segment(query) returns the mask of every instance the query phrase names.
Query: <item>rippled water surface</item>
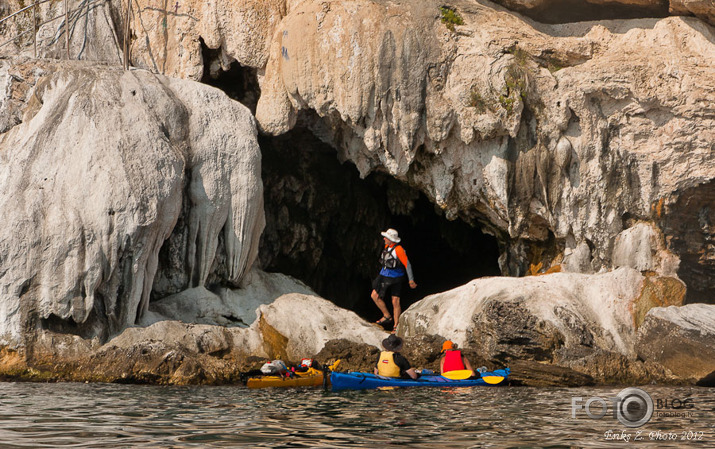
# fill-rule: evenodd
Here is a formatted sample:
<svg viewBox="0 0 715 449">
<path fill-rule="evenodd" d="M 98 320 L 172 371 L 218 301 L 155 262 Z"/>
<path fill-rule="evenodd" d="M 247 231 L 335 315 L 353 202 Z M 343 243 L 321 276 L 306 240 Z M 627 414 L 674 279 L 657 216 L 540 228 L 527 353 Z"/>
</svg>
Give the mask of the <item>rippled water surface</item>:
<svg viewBox="0 0 715 449">
<path fill-rule="evenodd" d="M 56 384 L 0 383 L 0 447 L 201 447 L 234 446 L 257 447 L 383 447 L 388 446 L 425 447 L 582 447 L 627 446 L 635 444 L 646 447 L 682 447 L 689 444 L 715 448 L 715 389 L 670 387 L 642 387 L 656 401 L 679 399 L 693 408 L 657 410 L 650 422 L 639 428 L 626 428 L 609 413 L 601 419 L 589 419 L 581 410 L 572 418 L 572 398 L 615 397 L 622 388 L 537 389 L 521 387 L 440 389 L 435 388 L 333 393 L 314 388 L 249 390 L 244 387 L 171 387 L 105 384 Z M 631 439 L 628 443 L 606 438 L 610 435 Z M 682 416 L 657 416 L 666 411 Z"/>
</svg>

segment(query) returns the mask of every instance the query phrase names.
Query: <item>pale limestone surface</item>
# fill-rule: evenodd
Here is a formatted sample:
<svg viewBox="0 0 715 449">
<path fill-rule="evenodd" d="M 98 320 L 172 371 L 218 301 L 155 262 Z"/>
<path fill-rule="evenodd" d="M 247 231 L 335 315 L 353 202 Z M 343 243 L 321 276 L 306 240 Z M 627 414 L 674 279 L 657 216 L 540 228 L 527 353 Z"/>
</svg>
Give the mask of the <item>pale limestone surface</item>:
<svg viewBox="0 0 715 449">
<path fill-rule="evenodd" d="M 389 335 L 383 329 L 364 320 L 353 312 L 343 309 L 320 297 L 300 294 L 288 294 L 280 297 L 270 304 L 260 306 L 257 313 L 259 319 L 250 327 L 255 331 L 261 331 L 260 321 L 263 320 L 282 335 L 287 337 L 286 354 L 290 360 L 297 360 L 308 354 L 317 354 L 329 340 L 338 339 L 345 339 L 355 342 L 381 347 L 381 341 Z"/>
<path fill-rule="evenodd" d="M 590 350 L 603 350 L 634 358 L 636 331 L 631 310 L 641 288 L 642 275 L 632 268 L 621 268 L 612 272 L 594 275 L 563 273 L 517 278 L 494 277 L 477 279 L 453 290 L 429 296 L 409 307 L 401 316 L 399 334 L 408 337 L 427 333 L 436 334 L 453 341 L 464 347 L 477 347 L 481 351 L 490 351 L 489 346 L 493 344 L 485 334 L 491 331 L 487 326 L 494 327 L 500 339 L 512 342 L 510 346 L 545 346 L 545 351 L 576 350 L 585 345 Z M 550 342 L 545 345 L 543 340 L 550 340 L 554 335 L 562 342 L 549 350 Z M 505 309 L 497 314 L 489 312 L 497 306 Z M 520 330 L 522 322 L 528 325 Z M 555 353 L 549 356 L 552 361 Z"/>
<path fill-rule="evenodd" d="M 223 351 L 239 357 L 255 356 L 271 358 L 279 355 L 293 361 L 318 354 L 328 340 L 345 339 L 357 343 L 364 343 L 379 347 L 388 333 L 362 319 L 352 312 L 338 307 L 325 299 L 312 295 L 291 293 L 281 296 L 271 303 L 259 306 L 257 311 L 258 319 L 249 327 L 231 327 L 181 322 L 174 320 L 160 320 L 146 327 L 130 327 L 98 349 L 99 352 L 111 348 L 129 348 L 151 342 L 173 345 L 178 344 L 192 353 L 202 353 Z M 285 346 L 280 348 L 271 347 L 275 330 L 285 341 Z"/>
<path fill-rule="evenodd" d="M 639 271 L 653 271 L 668 276 L 677 276 L 678 260 L 672 253 L 665 248 L 665 244 L 660 237 L 660 232 L 651 225 L 644 223 L 638 223 L 622 232 L 615 238 L 613 254 L 613 267 L 625 266 L 633 268 Z"/>
<path fill-rule="evenodd" d="M 181 259 L 187 263 L 173 279 L 183 276 L 188 287 L 204 285 L 221 241 L 221 270 L 227 281 L 238 284 L 256 257 L 259 236 L 264 226 L 260 158 L 253 119 L 247 109 L 218 90 L 190 81 L 164 78 L 141 70 L 129 71 L 81 63 L 33 63 L 0 60 L 7 98 L 16 101 L 7 117 L 9 130 L 0 136 L 0 209 L 7 223 L 0 231 L 0 341 L 13 346 L 24 344 L 24 323 L 54 317 L 76 324 L 87 335 L 106 337 L 136 322 L 147 311 L 161 248 L 173 231 L 185 236 Z M 174 227 L 182 216 L 181 230 Z"/>
<path fill-rule="evenodd" d="M 220 325 L 232 327 L 247 327 L 257 319 L 256 310 L 260 305 L 272 303 L 275 299 L 285 294 L 294 293 L 317 296 L 315 292 L 301 282 L 288 276 L 277 273 L 266 273 L 253 268 L 247 275 L 241 288 L 235 289 L 221 287 L 215 292 L 208 291 L 204 286 L 192 288 L 154 302 L 150 304 L 150 318 L 141 324 L 149 324 L 162 319 L 178 320 L 187 323 L 194 323 Z"/>
<path fill-rule="evenodd" d="M 693 218 L 706 243 L 711 233 L 705 208 L 683 213 L 674 207 L 681 192 L 714 185 L 715 56 L 713 28 L 693 18 L 648 19 L 544 26 L 493 7 L 469 1 L 455 2 L 466 22 L 451 32 L 441 23 L 436 2 L 307 2 L 185 2 L 178 11 L 158 11 L 144 2 L 132 20 L 134 64 L 176 76 L 198 80 L 203 73 L 198 36 L 211 48 L 221 47 L 223 69 L 234 59 L 258 70 L 262 93 L 256 116 L 263 131 L 278 134 L 294 126 L 299 111 L 315 111 L 313 130 L 336 147 L 341 158 L 353 162 L 364 176 L 375 170 L 385 171 L 420 189 L 449 216 L 482 222 L 508 245 L 501 264 L 506 273 L 523 274 L 527 259 L 524 241 L 547 241 L 550 231 L 564 247 L 564 264 L 572 271 L 592 272 L 623 264 L 671 274 L 679 262 L 652 257 L 662 237 L 657 228 L 628 228 L 627 215 L 646 221 Z M 40 318 L 54 316 L 87 324 L 89 334 L 119 331 L 146 312 L 150 290 L 170 294 L 203 286 L 217 259 L 228 284 L 238 285 L 253 260 L 263 222 L 255 129 L 247 111 L 213 89 L 143 73 L 73 65 L 50 67 L 45 62 L 16 69 L 4 60 L 0 64 L 0 207 L 9 225 L 0 230 L 0 333 L 5 343 L 21 340 L 20 330 L 36 309 Z M 521 279 L 477 280 L 458 290 L 459 304 L 441 293 L 452 314 L 443 319 L 435 310 L 401 323 L 405 332 L 451 332 L 467 344 L 480 330 L 464 316 L 475 316 L 504 299 L 549 328 L 544 335 L 561 334 L 570 349 L 588 343 L 632 357 L 633 329 L 627 309 L 642 278 L 636 271 L 624 268 L 589 278 L 565 274 Z M 289 337 L 291 354 L 314 350 L 334 331 L 360 338 L 362 327 L 342 329 L 348 318 L 310 297 L 288 296 L 301 310 L 277 301 L 261 310 L 265 321 Z M 175 242 L 170 264 L 155 277 L 159 248 L 166 239 Z M 118 50 L 106 39 L 91 53 L 116 65 Z M 260 352 L 255 331 L 237 330 L 235 343 Z M 371 327 L 364 340 L 378 346 L 383 332 Z M 713 256 L 695 240 L 702 262 Z M 41 50 L 47 56 L 61 54 L 61 47 Z M 95 302 L 106 316 L 90 316 Z M 97 10 L 94 21 L 111 18 Z M 518 297 L 523 287 L 534 300 Z M 303 328 L 290 329 L 301 316 Z"/>
<path fill-rule="evenodd" d="M 116 22 L 118 1 L 92 0 L 69 0 L 67 4 L 70 27 L 69 46 L 68 52 L 66 35 L 64 1 L 43 2 L 36 10 L 37 24 L 36 42 L 37 56 L 43 58 L 72 59 L 96 61 L 104 61 L 114 64 L 122 64 L 122 31 Z M 2 23 L 2 42 L 9 41 L 7 45 L 0 47 L 0 55 L 15 55 L 33 56 L 35 47 L 31 33 L 33 22 L 32 15 L 33 9 L 31 8 Z M 24 0 L 3 0 L 0 4 L 0 19 L 34 3 Z"/>
<path fill-rule="evenodd" d="M 207 353 L 221 351 L 230 351 L 236 348 L 252 353 L 261 354 L 261 343 L 259 335 L 244 328 L 228 328 L 220 326 L 187 323 L 171 320 L 163 320 L 146 327 L 130 327 L 96 350 L 100 352 L 114 348 L 127 349 L 139 345 L 151 343 L 161 343 L 169 345 L 179 345 L 192 353 Z"/>
<path fill-rule="evenodd" d="M 179 2 L 157 2 L 153 0 L 139 0 L 132 2 L 130 50 L 132 65 L 169 76 L 197 80 L 201 79 L 204 69 L 200 39 L 211 49 L 223 49 L 215 67 L 210 67 L 209 71 L 227 69 L 231 62 L 237 59 L 243 66 L 264 67 L 274 29 L 293 2 L 282 0 L 245 0 L 239 1 L 221 0 L 208 2 L 204 0 L 183 0 Z M 69 0 L 71 32 L 70 37 L 70 57 L 74 59 L 106 61 L 122 65 L 126 1 L 80 0 Z M 64 16 L 64 2 L 55 1 L 42 4 L 38 12 L 38 24 L 53 18 L 60 18 L 40 27 L 38 34 L 38 57 L 65 58 L 66 52 Z M 32 28 L 32 17 L 28 12 L 9 22 L 0 35 L 9 39 Z M 33 55 L 33 42 L 30 34 L 0 50 L 0 55 Z M 8 0 L 7 12 L 17 11 L 28 4 L 20 0 Z"/>
</svg>

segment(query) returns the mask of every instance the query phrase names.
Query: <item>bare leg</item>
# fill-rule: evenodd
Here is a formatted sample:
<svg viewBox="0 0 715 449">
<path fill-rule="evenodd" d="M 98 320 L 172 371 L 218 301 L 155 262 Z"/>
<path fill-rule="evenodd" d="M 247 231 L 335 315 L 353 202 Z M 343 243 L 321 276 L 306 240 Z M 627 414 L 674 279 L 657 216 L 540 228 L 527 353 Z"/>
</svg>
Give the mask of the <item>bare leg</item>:
<svg viewBox="0 0 715 449">
<path fill-rule="evenodd" d="M 395 327 L 398 325 L 399 319 L 401 312 L 400 297 L 394 296 L 392 296 L 393 311 L 394 317 L 394 323 Z"/>
<path fill-rule="evenodd" d="M 390 318 L 391 316 L 384 301 L 379 297 L 376 291 L 377 290 L 373 290 L 371 294 L 371 297 L 377 306 L 383 314 L 384 317 Z"/>
</svg>

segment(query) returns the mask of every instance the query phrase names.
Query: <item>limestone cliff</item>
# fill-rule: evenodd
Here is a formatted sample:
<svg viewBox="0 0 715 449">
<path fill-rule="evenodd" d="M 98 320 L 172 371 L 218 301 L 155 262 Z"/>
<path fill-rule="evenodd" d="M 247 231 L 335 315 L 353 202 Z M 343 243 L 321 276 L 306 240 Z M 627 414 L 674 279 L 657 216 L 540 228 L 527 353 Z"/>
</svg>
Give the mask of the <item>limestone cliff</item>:
<svg viewBox="0 0 715 449">
<path fill-rule="evenodd" d="M 522 275 L 531 264 L 554 265 L 583 245 L 588 248 L 580 264 L 586 272 L 611 267 L 615 236 L 639 220 L 662 224 L 672 220 L 693 231 L 700 265 L 712 270 L 712 255 L 706 245 L 712 235 L 708 224 L 703 227 L 695 216 L 702 215 L 709 224 L 713 218 L 708 208 L 684 211 L 677 198 L 692 189 L 693 195 L 711 198 L 715 168 L 713 109 L 715 70 L 707 61 L 715 56 L 712 29 L 698 20 L 677 18 L 543 26 L 487 6 L 466 2 L 454 3 L 465 21 L 452 31 L 439 20 L 438 9 L 363 1 L 357 14 L 349 3 L 303 3 L 280 23 L 269 59 L 256 116 L 264 132 L 281 133 L 293 126 L 299 111 L 310 110 L 318 113 L 312 129 L 337 147 L 342 158 L 354 162 L 363 175 L 382 169 L 424 191 L 449 216 L 482 222 L 509 245 L 501 265 L 505 273 Z M 690 250 L 673 249 L 685 260 L 691 258 Z M 543 250 L 552 247 L 551 258 Z"/>
<path fill-rule="evenodd" d="M 197 321 L 238 327 L 236 309 L 257 305 L 230 295 L 256 259 L 264 218 L 258 128 L 264 137 L 316 135 L 343 162 L 353 163 L 362 179 L 379 172 L 390 208 L 409 214 L 421 193 L 446 217 L 482 228 L 498 240 L 500 272 L 514 277 L 549 270 L 605 274 L 486 280 L 450 313 L 443 328 L 429 297 L 400 323 L 408 334 L 458 333 L 486 358 L 516 357 L 551 362 L 605 379 L 593 360 L 606 354 L 614 376 L 622 358 L 637 372 L 636 352 L 665 366 L 678 363 L 638 340 L 696 320 L 673 312 L 648 314 L 654 306 L 681 305 L 687 288 L 688 301 L 711 301 L 715 292 L 715 100 L 715 40 L 712 3 L 673 0 L 667 12 L 662 1 L 587 2 L 595 9 L 553 16 L 557 2 L 505 1 L 499 3 L 549 24 L 536 21 L 489 2 L 286 0 L 149 2 L 135 1 L 127 19 L 121 1 L 71 1 L 68 31 L 60 1 L 41 5 L 37 32 L 26 14 L 1 26 L 2 38 L 26 33 L 0 50 L 14 58 L 0 60 L 0 208 L 7 222 L 0 232 L 0 344 L 20 348 L 35 338 L 48 351 L 56 350 L 54 340 L 72 339 L 73 351 L 96 346 L 155 311 L 183 320 L 182 304 Z M 296 295 L 260 309 L 250 331 L 200 327 L 216 337 L 196 351 L 221 355 L 241 346 L 261 357 L 315 350 L 347 326 L 331 319 L 338 311 L 309 297 Z M 310 254 L 303 272 L 333 274 L 323 266 L 341 260 L 342 253 L 323 259 L 323 250 L 349 234 L 345 247 L 366 246 L 367 235 L 381 225 L 362 200 L 346 218 L 363 231 L 338 227 L 321 239 L 309 234 L 332 228 L 311 215 L 322 210 L 306 196 L 306 209 L 285 207 L 288 201 L 303 199 L 303 178 L 272 179 L 278 217 L 266 260 L 271 261 L 296 248 Z M 234 70 L 242 73 L 235 98 L 251 100 L 250 111 L 219 91 L 194 81 L 215 81 Z M 508 343 L 509 333 L 488 323 L 523 324 L 527 348 Z M 129 330 L 139 340 L 188 327 L 166 322 L 147 331 Z M 34 33 L 39 57 L 102 61 L 97 63 L 21 59 L 32 54 Z M 135 69 L 123 73 L 119 67 L 125 42 Z M 127 337 L 128 355 L 137 356 L 147 344 Z M 0 5 L 5 14 L 19 9 L 25 2 L 11 0 Z M 300 304 L 322 309 L 321 314 L 295 313 Z M 280 159 L 281 140 L 272 140 L 271 158 Z M 293 335 L 290 321 L 298 315 L 305 321 Z M 176 342 L 151 348 L 159 358 Z M 488 331 L 476 339 L 475 316 Z M 307 222 L 292 227 L 294 210 Z M 622 7 L 610 16 L 601 14 L 615 3 Z M 351 329 L 353 341 L 366 322 Z M 689 332 L 681 341 L 694 348 Z M 188 347 L 203 338 L 192 334 Z M 695 379 L 712 366 L 699 367 Z M 374 329 L 368 343 L 380 340 Z"/>
<path fill-rule="evenodd" d="M 204 285 L 210 272 L 217 272 L 229 284 L 237 284 L 257 256 L 258 239 L 264 226 L 260 161 L 254 122 L 248 110 L 219 91 L 194 82 L 161 77 L 148 72 L 79 63 L 57 63 L 17 60 L 0 62 L 4 114 L 0 139 L 0 205 L 6 224 L 0 231 L 0 337 L 3 344 L 23 345 L 38 327 L 104 338 L 136 322 L 147 311 L 159 263 L 160 250 L 169 236 L 183 243 L 169 250 L 170 261 L 162 264 L 162 279 L 177 290 Z"/>
<path fill-rule="evenodd" d="M 337 149 L 340 158 L 356 164 L 362 176 L 381 170 L 424 192 L 449 217 L 483 225 L 502 242 L 501 268 L 504 274 L 522 275 L 532 267 L 556 267 L 586 272 L 613 268 L 614 241 L 620 232 L 641 221 L 655 224 L 668 250 L 677 256 L 670 265 L 690 287 L 689 301 L 709 300 L 714 290 L 715 255 L 711 249 L 713 212 L 707 205 L 715 195 L 713 149 L 714 46 L 711 3 L 692 1 L 655 2 L 651 1 L 581 2 L 505 1 L 501 4 L 553 25 L 541 24 L 490 3 L 459 0 L 450 3 L 362 0 L 348 2 L 308 1 L 199 2 L 191 0 L 169 5 L 138 1 L 129 14 L 131 64 L 164 74 L 198 80 L 215 77 L 237 65 L 255 75 L 260 88 L 256 116 L 262 132 L 279 135 L 294 126 L 299 114 L 309 113 L 308 128 Z M 72 7 L 71 57 L 104 59 L 116 63 L 124 37 L 125 5 L 119 1 Z M 61 53 L 63 25 L 56 21 L 42 27 L 39 53 L 51 57 Z M 58 5 L 45 5 L 40 17 L 54 17 L 61 12 Z M 26 36 L 11 51 L 29 53 L 31 41 Z M 17 24 L 4 29 L 5 36 L 19 30 Z M 659 18 L 672 14 L 697 16 Z M 10 1 L 8 11 L 20 5 Z"/>
</svg>

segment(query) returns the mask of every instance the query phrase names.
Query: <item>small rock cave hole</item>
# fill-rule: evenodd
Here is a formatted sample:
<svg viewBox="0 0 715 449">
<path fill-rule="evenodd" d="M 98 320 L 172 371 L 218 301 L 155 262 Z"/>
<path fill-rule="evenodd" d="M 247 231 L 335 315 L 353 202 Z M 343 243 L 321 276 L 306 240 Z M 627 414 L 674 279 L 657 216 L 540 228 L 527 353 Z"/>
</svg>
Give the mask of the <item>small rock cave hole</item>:
<svg viewBox="0 0 715 449">
<path fill-rule="evenodd" d="M 221 47 L 214 49 L 209 48 L 205 43 L 203 39 L 199 38 L 201 46 L 203 63 L 204 67 L 201 82 L 219 89 L 226 93 L 229 97 L 241 103 L 245 106 L 250 109 L 251 113 L 255 115 L 257 103 L 260 96 L 260 88 L 257 75 L 257 69 L 243 66 L 234 60 L 231 61 L 228 70 L 224 70 L 227 61 L 222 62 L 222 51 Z"/>
<path fill-rule="evenodd" d="M 448 221 L 423 194 L 386 174 L 374 173 L 361 180 L 355 166 L 350 163 L 340 163 L 335 149 L 318 139 L 304 126 L 277 137 L 258 136 L 263 157 L 262 168 L 267 226 L 262 237 L 259 253 L 259 266 L 266 271 L 283 273 L 301 280 L 323 297 L 372 321 L 380 317 L 380 312 L 370 298 L 372 280 L 379 271 L 378 259 L 383 243 L 381 232 L 389 228 L 397 229 L 412 266 L 418 286 L 414 291 L 404 284 L 401 305 L 403 310 L 427 295 L 448 290 L 480 277 L 501 275 L 498 264 L 499 251 L 497 239 L 460 220 Z"/>
</svg>

